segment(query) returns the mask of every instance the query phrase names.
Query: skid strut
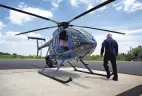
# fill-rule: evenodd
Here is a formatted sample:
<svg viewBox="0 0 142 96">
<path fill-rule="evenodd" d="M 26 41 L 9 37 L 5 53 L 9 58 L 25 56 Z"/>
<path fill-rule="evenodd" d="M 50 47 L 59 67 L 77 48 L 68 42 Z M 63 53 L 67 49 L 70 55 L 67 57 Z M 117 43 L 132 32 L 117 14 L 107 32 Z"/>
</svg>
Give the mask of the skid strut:
<svg viewBox="0 0 142 96">
<path fill-rule="evenodd" d="M 89 72 L 84 71 L 80 70 L 77 69 L 76 66 L 75 66 L 70 62 L 68 60 L 68 62 L 71 66 L 72 67 L 74 68 L 74 72 L 75 71 L 86 73 L 96 75 L 102 76 L 106 77 L 106 75 L 97 73 L 94 73 L 88 66 L 88 64 L 84 63 L 85 62 L 81 59 L 80 58 L 80 62 L 86 67 Z M 113 75 L 113 73 L 110 74 Z"/>
<path fill-rule="evenodd" d="M 44 73 L 45 68 L 49 67 L 48 66 L 47 64 L 41 71 L 38 71 L 38 73 L 52 79 L 57 81 L 61 83 L 68 83 L 73 80 L 72 79 L 70 76 L 67 80 L 62 80 L 58 78 L 55 77 L 55 75 L 59 70 L 63 64 L 64 62 L 64 60 L 62 60 L 62 61 L 57 68 L 56 71 L 55 70 L 52 76 L 51 76 Z"/>
</svg>

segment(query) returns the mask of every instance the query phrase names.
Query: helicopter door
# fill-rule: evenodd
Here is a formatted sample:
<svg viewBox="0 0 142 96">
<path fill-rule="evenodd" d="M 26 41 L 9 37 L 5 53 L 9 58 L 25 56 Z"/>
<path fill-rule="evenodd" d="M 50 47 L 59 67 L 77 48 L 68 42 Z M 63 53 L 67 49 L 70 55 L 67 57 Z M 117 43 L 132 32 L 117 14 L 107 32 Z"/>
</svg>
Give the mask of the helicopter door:
<svg viewBox="0 0 142 96">
<path fill-rule="evenodd" d="M 55 42 L 56 48 L 56 52 L 60 53 L 63 52 L 68 51 L 68 36 L 66 31 L 64 30 L 62 31 L 58 34 L 56 35 Z"/>
<path fill-rule="evenodd" d="M 60 52 L 58 53 L 63 52 L 73 49 L 72 48 L 72 37 L 65 31 L 67 30 L 64 30 L 58 34 L 56 38 L 56 48 L 57 52 Z"/>
</svg>

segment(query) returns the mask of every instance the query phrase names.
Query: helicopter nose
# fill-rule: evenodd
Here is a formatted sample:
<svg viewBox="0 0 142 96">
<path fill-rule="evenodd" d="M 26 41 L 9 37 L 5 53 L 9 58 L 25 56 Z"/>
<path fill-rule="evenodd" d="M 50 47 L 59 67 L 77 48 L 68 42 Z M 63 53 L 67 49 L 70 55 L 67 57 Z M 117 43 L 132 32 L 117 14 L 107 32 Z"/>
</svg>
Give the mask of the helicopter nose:
<svg viewBox="0 0 142 96">
<path fill-rule="evenodd" d="M 95 48 L 97 44 L 96 42 L 92 42 L 91 46 L 90 44 L 91 48 Z"/>
<path fill-rule="evenodd" d="M 96 47 L 97 43 L 95 39 L 92 38 L 91 44 L 92 48 Z"/>
</svg>

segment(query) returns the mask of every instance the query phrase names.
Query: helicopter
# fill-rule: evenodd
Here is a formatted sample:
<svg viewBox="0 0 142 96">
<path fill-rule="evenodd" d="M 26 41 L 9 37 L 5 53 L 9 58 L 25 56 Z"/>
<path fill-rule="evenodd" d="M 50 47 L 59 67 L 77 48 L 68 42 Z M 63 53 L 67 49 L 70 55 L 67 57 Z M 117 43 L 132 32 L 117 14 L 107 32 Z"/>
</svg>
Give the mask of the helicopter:
<svg viewBox="0 0 142 96">
<path fill-rule="evenodd" d="M 57 28 L 53 33 L 53 38 L 51 39 L 41 46 L 39 47 L 38 45 L 37 49 L 40 50 L 43 48 L 48 47 L 48 50 L 46 56 L 46 61 L 47 65 L 40 71 L 37 72 L 39 73 L 50 78 L 55 80 L 61 83 L 67 83 L 73 80 L 70 76 L 67 80 L 62 80 L 56 77 L 56 75 L 61 67 L 63 66 L 65 61 L 67 61 L 70 65 L 70 66 L 74 68 L 74 71 L 84 72 L 85 71 L 82 71 L 77 69 L 70 61 L 71 60 L 75 59 L 80 61 L 88 70 L 90 72 L 86 72 L 84 73 L 87 73 L 97 75 L 106 76 L 106 75 L 94 73 L 84 61 L 83 62 L 84 57 L 85 57 L 93 53 L 95 50 L 97 46 L 97 42 L 95 38 L 89 33 L 86 31 L 82 29 L 82 30 L 75 29 L 76 27 L 81 28 L 85 28 L 97 30 L 110 32 L 124 35 L 125 33 L 115 31 L 104 29 L 91 27 L 85 26 L 80 26 L 71 24 L 71 22 L 72 22 L 87 14 L 104 6 L 110 3 L 116 1 L 114 0 L 108 0 L 80 14 L 76 16 L 70 20 L 66 22 L 58 22 L 49 18 L 48 18 L 38 15 L 28 12 L 18 9 L 8 6 L 1 4 L 0 3 L 0 7 L 6 8 L 7 9 L 12 10 L 26 14 L 40 18 L 54 23 L 57 25 L 55 26 L 53 26 L 41 28 L 25 32 L 22 32 L 15 35 L 20 35 L 29 33 L 42 30 L 54 28 L 58 27 Z M 58 60 L 62 60 L 61 61 L 58 65 L 57 63 L 57 68 L 50 77 L 50 75 L 43 74 L 45 73 L 43 72 L 46 69 L 44 68 L 55 67 L 50 63 L 52 63 L 52 59 Z M 40 38 L 33 38 L 36 39 L 42 39 Z M 110 74 L 113 75 L 113 74 L 114 73 Z"/>
</svg>

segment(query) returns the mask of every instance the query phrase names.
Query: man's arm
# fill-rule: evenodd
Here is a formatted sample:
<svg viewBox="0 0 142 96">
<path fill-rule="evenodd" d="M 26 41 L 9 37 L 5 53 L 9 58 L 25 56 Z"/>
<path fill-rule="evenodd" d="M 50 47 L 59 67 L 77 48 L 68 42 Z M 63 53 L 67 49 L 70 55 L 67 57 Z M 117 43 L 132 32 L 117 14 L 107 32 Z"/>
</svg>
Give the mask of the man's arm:
<svg viewBox="0 0 142 96">
<path fill-rule="evenodd" d="M 115 51 L 116 49 L 116 57 L 118 54 L 118 43 L 116 41 Z"/>
<path fill-rule="evenodd" d="M 103 56 L 105 44 L 105 40 L 102 44 L 101 51 L 101 56 Z"/>
</svg>

